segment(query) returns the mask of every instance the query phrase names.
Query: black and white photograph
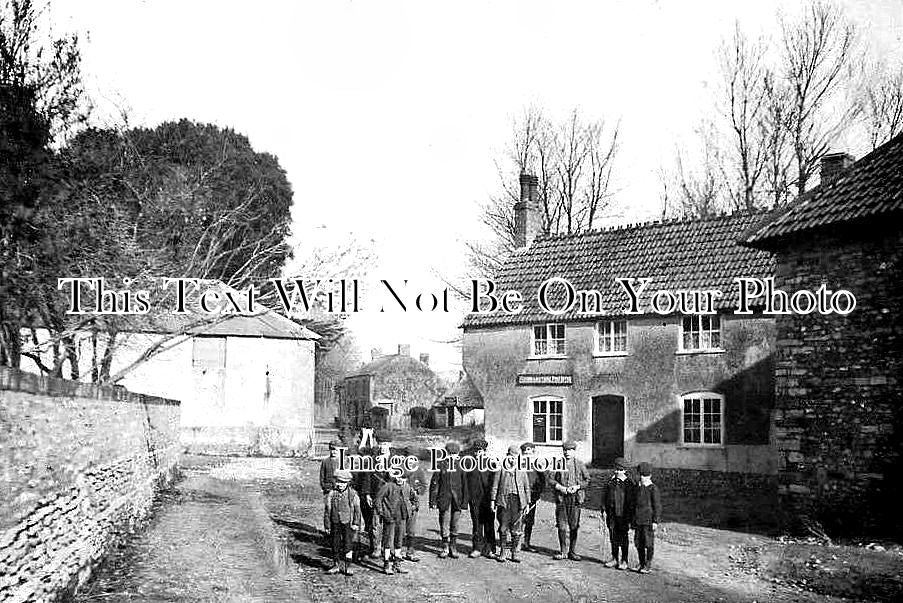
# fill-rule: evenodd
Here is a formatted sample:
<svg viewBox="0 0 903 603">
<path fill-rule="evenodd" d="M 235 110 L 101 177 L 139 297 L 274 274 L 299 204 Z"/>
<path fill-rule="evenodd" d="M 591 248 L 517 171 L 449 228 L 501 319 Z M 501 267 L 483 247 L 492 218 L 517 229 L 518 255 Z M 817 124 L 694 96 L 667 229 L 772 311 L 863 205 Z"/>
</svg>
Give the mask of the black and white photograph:
<svg viewBox="0 0 903 603">
<path fill-rule="evenodd" d="M 465 0 L 454 2 L 399 0 L 0 0 L 0 603 L 545 602 L 837 603 L 903 601 L 903 170 L 903 0 Z"/>
</svg>

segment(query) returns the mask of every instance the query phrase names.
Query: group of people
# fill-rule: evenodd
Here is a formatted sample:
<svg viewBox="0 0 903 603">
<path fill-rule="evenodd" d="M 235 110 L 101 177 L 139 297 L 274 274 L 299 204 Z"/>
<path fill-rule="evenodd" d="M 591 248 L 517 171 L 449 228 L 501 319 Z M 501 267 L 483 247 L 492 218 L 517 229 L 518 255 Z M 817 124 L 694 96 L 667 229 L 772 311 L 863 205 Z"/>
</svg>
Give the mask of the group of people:
<svg viewBox="0 0 903 603">
<path fill-rule="evenodd" d="M 531 543 L 537 505 L 544 491 L 550 489 L 554 501 L 559 550 L 554 559 L 581 560 L 577 547 L 581 513 L 590 479 L 586 466 L 575 456 L 576 446 L 572 441 L 563 444 L 563 464 L 548 472 L 521 469 L 517 463 L 509 463 L 497 471 L 485 470 L 465 471 L 453 470 L 462 447 L 454 441 L 444 445 L 448 458 L 441 463 L 429 482 L 429 508 L 438 510 L 441 544 L 439 558 L 458 559 L 458 524 L 462 511 L 469 510 L 472 526 L 470 558 L 485 557 L 502 562 L 520 563 L 520 552 L 533 550 Z M 356 540 L 363 532 L 367 537 L 367 557 L 382 560 L 385 574 L 407 573 L 402 561 L 418 562 L 413 543 L 423 484 L 403 473 L 393 477 L 389 472 L 373 471 L 352 473 L 339 467 L 337 451 L 341 442 L 330 443 L 330 457 L 321 462 L 320 483 L 324 497 L 324 526 L 331 538 L 334 562 L 326 572 L 352 574 Z M 650 463 L 640 463 L 637 468 L 638 480 L 630 479 L 624 458 L 615 460 L 615 470 L 603 487 L 601 511 L 608 528 L 612 557 L 604 566 L 627 570 L 629 530 L 633 529 L 641 574 L 650 572 L 654 549 L 654 536 L 661 512 L 660 493 L 652 481 Z M 509 457 L 533 456 L 536 452 L 534 443 L 527 442 L 519 446 L 511 445 L 506 452 Z M 486 440 L 476 440 L 465 453 L 477 457 L 485 455 L 488 448 Z M 374 453 L 378 457 L 391 455 L 389 443 L 382 443 Z"/>
</svg>

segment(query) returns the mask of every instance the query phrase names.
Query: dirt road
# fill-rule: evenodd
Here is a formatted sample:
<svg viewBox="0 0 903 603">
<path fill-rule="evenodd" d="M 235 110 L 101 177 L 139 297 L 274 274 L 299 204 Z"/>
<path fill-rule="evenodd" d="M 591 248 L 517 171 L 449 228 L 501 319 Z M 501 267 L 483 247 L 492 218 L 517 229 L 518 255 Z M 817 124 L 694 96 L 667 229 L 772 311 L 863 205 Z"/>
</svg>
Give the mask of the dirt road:
<svg viewBox="0 0 903 603">
<path fill-rule="evenodd" d="M 501 563 L 483 558 L 438 559 L 437 515 L 423 502 L 416 545 L 422 562 L 405 564 L 410 574 L 385 576 L 376 564 L 361 564 L 353 577 L 325 575 L 328 552 L 323 546 L 321 496 L 317 486 L 317 463 L 274 459 L 222 459 L 188 463 L 186 478 L 161 503 L 152 524 L 108 562 L 77 601 L 393 601 L 560 601 L 639 602 L 840 601 L 769 581 L 757 574 L 757 556 L 770 540 L 764 537 L 675 523 L 664 523 L 658 535 L 655 572 L 645 575 L 602 567 L 607 556 L 597 512 L 585 511 L 581 529 L 581 561 L 554 561 L 555 535 L 552 504 L 541 503 L 533 539 L 540 551 L 522 554 L 522 564 Z M 461 548 L 469 552 L 470 519 L 462 521 Z"/>
</svg>

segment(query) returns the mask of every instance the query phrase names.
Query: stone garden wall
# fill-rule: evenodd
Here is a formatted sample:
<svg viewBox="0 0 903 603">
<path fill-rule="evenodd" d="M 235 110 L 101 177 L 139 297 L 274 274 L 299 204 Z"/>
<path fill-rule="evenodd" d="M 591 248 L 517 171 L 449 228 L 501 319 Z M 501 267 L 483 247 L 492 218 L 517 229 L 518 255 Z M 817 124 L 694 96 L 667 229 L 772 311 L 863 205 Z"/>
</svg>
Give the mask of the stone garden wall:
<svg viewBox="0 0 903 603">
<path fill-rule="evenodd" d="M 43 377 L 0 367 L 0 557 L 0 602 L 54 601 L 84 582 L 107 550 L 134 527 L 148 511 L 158 488 L 168 483 L 175 474 L 179 452 L 180 402 L 132 393 L 120 387 L 100 386 Z"/>
</svg>

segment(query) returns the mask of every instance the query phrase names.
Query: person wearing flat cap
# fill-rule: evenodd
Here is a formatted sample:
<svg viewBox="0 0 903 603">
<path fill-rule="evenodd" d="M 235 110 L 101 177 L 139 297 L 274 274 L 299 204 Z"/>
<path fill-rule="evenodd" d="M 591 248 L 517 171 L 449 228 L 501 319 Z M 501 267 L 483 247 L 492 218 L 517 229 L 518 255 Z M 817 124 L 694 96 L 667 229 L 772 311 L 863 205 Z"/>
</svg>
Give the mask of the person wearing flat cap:
<svg viewBox="0 0 903 603">
<path fill-rule="evenodd" d="M 319 475 L 320 484 L 324 497 L 333 489 L 334 483 L 334 474 L 338 466 L 338 462 L 339 448 L 343 447 L 342 441 L 336 439 L 329 442 L 329 456 L 321 461 Z"/>
<path fill-rule="evenodd" d="M 560 471 L 551 471 L 548 475 L 548 483 L 553 490 L 556 507 L 556 521 L 558 532 L 560 552 L 553 557 L 557 560 L 567 559 L 576 560 L 582 559 L 576 552 L 576 546 L 580 520 L 581 506 L 585 499 L 585 491 L 589 484 L 590 477 L 583 463 L 575 457 L 576 445 L 573 441 L 568 441 L 563 444 L 564 463 L 565 467 Z"/>
<path fill-rule="evenodd" d="M 605 519 L 609 534 L 612 558 L 604 564 L 606 567 L 624 570 L 628 569 L 628 534 L 632 515 L 633 489 L 634 485 L 627 475 L 627 466 L 624 458 L 618 457 L 614 463 L 614 471 L 611 477 L 607 482 L 603 493 L 601 511 Z"/>
<path fill-rule="evenodd" d="M 351 565 L 353 551 L 354 533 L 361 529 L 362 519 L 359 496 L 349 485 L 352 479 L 351 471 L 339 469 L 333 473 L 334 484 L 333 489 L 326 494 L 324 513 L 324 528 L 330 533 L 334 563 L 327 573 L 334 574 L 341 572 L 346 575 L 353 575 Z"/>
<path fill-rule="evenodd" d="M 531 494 L 529 511 L 524 515 L 523 524 L 522 550 L 528 551 L 532 551 L 531 540 L 533 527 L 535 523 L 536 509 L 539 500 L 540 500 L 545 487 L 545 473 L 540 471 L 532 470 L 527 471 Z M 521 455 L 525 457 L 534 457 L 536 448 L 534 442 L 526 442 L 521 445 Z"/>
<path fill-rule="evenodd" d="M 497 562 L 506 562 L 505 549 L 507 543 L 510 550 L 510 561 L 519 563 L 519 550 L 524 512 L 526 512 L 530 504 L 530 484 L 527 472 L 518 468 L 516 462 L 517 458 L 520 454 L 520 446 L 512 445 L 508 448 L 507 457 L 514 460 L 512 469 L 504 466 L 495 474 L 491 492 L 491 501 L 492 509 L 496 512 L 499 524 L 499 541 L 496 553 Z"/>
<path fill-rule="evenodd" d="M 495 535 L 495 514 L 491 507 L 491 490 L 495 473 L 490 469 L 465 472 L 465 476 L 472 529 L 472 550 L 469 557 L 476 558 L 481 556 L 493 557 L 495 553 L 496 540 Z M 483 439 L 477 439 L 470 447 L 469 454 L 478 459 L 485 456 L 488 443 Z"/>
<path fill-rule="evenodd" d="M 651 480 L 652 466 L 647 462 L 643 462 L 638 465 L 639 480 L 634 489 L 633 501 L 631 505 L 632 513 L 632 525 L 635 531 L 634 536 L 634 543 L 638 553 L 639 561 L 638 572 L 646 574 L 650 572 L 654 550 L 654 534 L 660 520 L 661 510 L 661 504 L 660 495 L 656 486 Z"/>
<path fill-rule="evenodd" d="M 461 511 L 468 508 L 467 486 L 463 471 L 453 466 L 460 452 L 460 445 L 456 442 L 449 442 L 444 446 L 449 457 L 440 463 L 438 470 L 431 477 L 429 492 L 429 505 L 431 509 L 438 508 L 439 514 L 440 533 L 442 545 L 439 557 L 444 558 L 450 557 L 456 560 L 459 556 L 456 547 L 458 522 Z"/>
</svg>

